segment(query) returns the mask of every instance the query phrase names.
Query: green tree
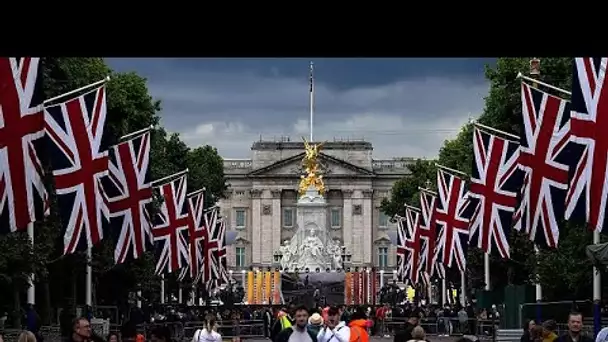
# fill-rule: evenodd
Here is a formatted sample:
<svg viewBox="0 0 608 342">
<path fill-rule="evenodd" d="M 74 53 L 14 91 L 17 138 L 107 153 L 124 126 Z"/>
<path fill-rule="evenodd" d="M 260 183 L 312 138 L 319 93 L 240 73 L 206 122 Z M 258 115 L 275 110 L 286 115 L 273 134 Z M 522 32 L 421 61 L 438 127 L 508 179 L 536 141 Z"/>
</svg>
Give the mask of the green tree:
<svg viewBox="0 0 608 342">
<path fill-rule="evenodd" d="M 160 109 L 160 102 L 152 99 L 148 93 L 145 79 L 133 73 L 115 73 L 107 66 L 102 58 L 43 58 L 43 66 L 45 93 L 46 98 L 57 96 L 100 80 L 110 75 L 111 79 L 107 84 L 107 116 L 104 137 L 105 142 L 109 144 L 116 143 L 121 135 L 153 125 L 157 125 L 159 120 L 157 113 Z M 76 253 L 67 257 L 55 258 L 61 253 L 60 226 L 56 213 L 58 208 L 54 206 L 51 211 L 51 216 L 36 226 L 36 249 L 40 251 L 39 256 L 42 264 L 38 272 L 40 284 L 45 288 L 44 311 L 50 312 L 51 300 L 51 290 L 47 280 L 51 278 L 61 280 L 53 288 L 59 295 L 64 294 L 73 298 L 69 301 L 74 305 L 78 301 L 75 296 L 82 280 L 79 273 L 71 270 L 84 268 L 86 261 L 84 253 Z M 115 268 L 113 258 L 114 243 L 107 235 L 105 239 L 100 245 L 95 247 L 93 263 L 95 277 L 99 280 L 104 277 L 117 277 L 116 271 L 126 267 Z M 134 264 L 125 266 L 129 269 L 126 274 L 150 275 L 153 265 Z M 51 202 L 55 204 L 52 178 L 47 179 L 47 188 L 51 189 Z M 51 263 L 55 263 L 52 268 L 54 272 L 53 277 L 49 277 L 48 267 Z M 70 295 L 63 293 L 63 287 L 73 289 Z M 68 279 L 72 286 L 65 286 L 64 279 Z M 51 318 L 43 315 L 45 322 Z M 66 304 L 55 301 L 55 305 Z M 145 268 L 138 270 L 137 266 Z"/>
<path fill-rule="evenodd" d="M 521 115 L 520 82 L 517 78 L 518 72 L 527 73 L 530 58 L 499 58 L 494 67 L 486 66 L 485 75 L 490 83 L 490 89 L 485 101 L 485 108 L 478 121 L 483 124 L 518 135 L 522 130 Z M 562 261 L 569 263 L 569 267 L 561 269 L 560 273 L 541 272 L 540 280 L 547 289 L 546 295 L 574 292 L 574 288 L 585 288 L 584 284 L 590 276 L 587 268 L 581 268 L 580 265 L 585 262 L 584 253 L 580 253 L 580 244 L 576 241 L 590 241 L 589 234 L 576 225 L 562 225 L 562 231 L 565 231 L 560 239 L 560 248 L 557 253 L 568 253 L 562 260 L 545 253 L 556 253 L 556 251 L 540 252 L 540 270 L 556 270 Z M 491 261 L 492 287 L 498 287 L 509 283 L 518 284 L 534 282 L 535 265 L 536 261 L 532 243 L 522 234 L 513 230 L 510 235 L 511 259 L 505 260 L 492 256 Z M 470 174 L 473 161 L 472 124 L 466 124 L 456 138 L 445 142 L 439 152 L 438 163 Z M 572 76 L 572 60 L 568 58 L 542 58 L 542 81 L 566 89 L 570 87 Z M 383 210 L 388 213 L 395 213 L 400 204 L 412 200 L 413 192 L 415 180 L 409 181 L 404 179 L 396 183 L 392 191 L 391 200 L 384 203 Z M 476 288 L 482 286 L 483 272 L 483 256 L 478 249 L 470 246 L 467 258 L 469 278 Z M 566 277 L 565 269 L 574 272 L 570 283 L 559 282 L 548 276 Z M 412 173 L 411 178 L 420 177 Z"/>
<path fill-rule="evenodd" d="M 410 175 L 397 181 L 393 186 L 390 199 L 384 199 L 381 205 L 381 210 L 387 215 L 392 216 L 396 214 L 403 216 L 405 212 L 404 204 L 408 204 L 414 206 L 419 206 L 420 203 L 418 187 L 427 187 L 434 188 L 434 181 L 436 177 L 435 172 L 435 161 L 429 161 L 419 159 L 409 166 Z"/>
<path fill-rule="evenodd" d="M 221 198 L 223 198 L 227 187 L 224 174 L 223 165 L 223 160 L 218 153 L 217 149 L 208 145 L 193 149 L 188 152 L 187 162 L 189 170 L 189 188 L 193 191 L 202 188 L 206 188 L 206 205 L 212 205 Z"/>
</svg>

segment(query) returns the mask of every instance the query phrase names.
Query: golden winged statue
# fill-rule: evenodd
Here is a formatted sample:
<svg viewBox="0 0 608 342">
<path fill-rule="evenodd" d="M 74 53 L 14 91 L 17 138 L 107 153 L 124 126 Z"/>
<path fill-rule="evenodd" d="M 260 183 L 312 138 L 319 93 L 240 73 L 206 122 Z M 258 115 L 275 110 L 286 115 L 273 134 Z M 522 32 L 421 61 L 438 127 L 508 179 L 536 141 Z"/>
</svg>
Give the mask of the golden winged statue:
<svg viewBox="0 0 608 342">
<path fill-rule="evenodd" d="M 305 151 L 305 155 L 302 161 L 303 166 L 306 176 L 302 175 L 299 187 L 299 191 L 300 195 L 305 194 L 309 187 L 313 185 L 322 196 L 325 192 L 325 188 L 322 175 L 320 175 L 320 165 L 318 160 L 319 154 L 323 144 L 310 144 L 303 136 Z"/>
</svg>

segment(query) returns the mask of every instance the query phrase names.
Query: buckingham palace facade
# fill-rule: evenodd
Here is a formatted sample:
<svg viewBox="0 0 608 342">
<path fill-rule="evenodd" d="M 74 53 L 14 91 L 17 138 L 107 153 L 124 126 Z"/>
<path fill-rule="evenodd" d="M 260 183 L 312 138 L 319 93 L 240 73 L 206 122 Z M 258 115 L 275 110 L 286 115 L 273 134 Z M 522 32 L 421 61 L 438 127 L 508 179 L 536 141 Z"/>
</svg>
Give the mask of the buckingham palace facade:
<svg viewBox="0 0 608 342">
<path fill-rule="evenodd" d="M 275 255 L 283 241 L 290 239 L 297 230 L 296 207 L 301 170 L 301 161 L 304 155 L 304 143 L 285 139 L 278 141 L 259 141 L 252 144 L 250 159 L 224 159 L 224 173 L 229 187 L 225 198 L 220 201 L 221 214 L 227 221 L 227 228 L 237 232 L 236 240 L 227 249 L 228 267 L 237 272 L 254 268 L 277 267 L 277 261 Z M 373 147 L 369 141 L 335 141 L 324 143 L 320 157 L 324 170 L 324 181 L 328 190 L 325 196 L 327 204 L 327 224 L 326 229 L 334 240 L 342 244 L 350 256 L 350 262 L 344 267 L 375 267 L 389 271 L 394 269 L 396 262 L 395 250 L 388 233 L 397 227 L 380 209 L 382 200 L 390 196 L 391 188 L 396 181 L 409 174 L 408 165 L 414 161 L 410 158 L 397 158 L 386 160 L 373 159 Z"/>
</svg>

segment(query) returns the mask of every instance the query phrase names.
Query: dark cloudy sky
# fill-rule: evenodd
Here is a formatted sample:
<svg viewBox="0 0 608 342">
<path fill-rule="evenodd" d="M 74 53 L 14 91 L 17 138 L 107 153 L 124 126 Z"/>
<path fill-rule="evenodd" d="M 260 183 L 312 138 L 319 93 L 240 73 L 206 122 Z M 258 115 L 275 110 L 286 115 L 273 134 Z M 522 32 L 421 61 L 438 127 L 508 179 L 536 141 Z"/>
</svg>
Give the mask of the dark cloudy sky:
<svg viewBox="0 0 608 342">
<path fill-rule="evenodd" d="M 375 158 L 396 157 L 434 157 L 445 139 L 454 137 L 465 122 L 481 113 L 489 85 L 483 75 L 484 64 L 494 64 L 494 59 L 315 59 L 315 140 L 352 139 L 364 139 L 373 142 Z M 162 123 L 170 132 L 179 132 L 185 142 L 192 146 L 209 144 L 217 147 L 224 158 L 248 158 L 253 140 L 289 136 L 294 139 L 309 135 L 309 59 L 132 59 L 108 59 L 109 64 L 117 71 L 134 71 L 147 78 L 151 95 L 163 102 Z"/>
</svg>

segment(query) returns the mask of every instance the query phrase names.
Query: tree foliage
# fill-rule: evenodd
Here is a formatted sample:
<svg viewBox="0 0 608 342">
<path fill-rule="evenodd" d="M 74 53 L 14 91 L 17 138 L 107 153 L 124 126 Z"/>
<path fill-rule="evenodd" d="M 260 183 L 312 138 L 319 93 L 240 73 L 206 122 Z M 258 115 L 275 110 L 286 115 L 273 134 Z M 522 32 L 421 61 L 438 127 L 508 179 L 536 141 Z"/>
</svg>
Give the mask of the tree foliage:
<svg viewBox="0 0 608 342">
<path fill-rule="evenodd" d="M 491 262 L 491 275 L 492 287 L 500 287 L 507 284 L 518 284 L 533 283 L 538 279 L 534 275 L 538 272 L 538 278 L 543 286 L 544 295 L 548 299 L 554 299 L 588 294 L 591 274 L 584 252 L 585 245 L 591 242 L 591 234 L 580 225 L 563 222 L 560 226 L 560 244 L 558 250 L 541 250 L 537 268 L 533 244 L 522 234 L 512 229 L 509 239 L 511 250 L 511 259 L 505 261 L 492 255 Z M 481 123 L 519 136 L 523 130 L 521 118 L 520 80 L 516 78 L 519 72 L 526 73 L 529 68 L 530 58 L 499 58 L 494 66 L 486 66 L 485 74 L 490 86 L 483 112 L 477 120 Z M 465 124 L 455 139 L 446 141 L 439 151 L 437 163 L 470 174 L 473 163 L 473 124 Z M 383 211 L 388 214 L 400 213 L 404 202 L 413 203 L 417 195 L 417 187 L 423 179 L 435 180 L 434 176 L 429 177 L 430 169 L 421 168 L 418 161 L 411 169 L 411 175 L 395 183 L 389 201 L 385 201 L 382 206 Z M 570 89 L 572 78 L 572 58 L 542 58 L 541 63 L 542 81 L 564 89 Z M 483 256 L 477 248 L 470 246 L 467 257 L 469 282 L 476 288 L 483 286 Z M 560 96 L 564 94 L 554 94 Z"/>
<path fill-rule="evenodd" d="M 145 79 L 135 73 L 120 73 L 112 71 L 102 58 L 42 58 L 42 64 L 45 98 L 51 98 L 90 84 L 110 76 L 111 80 L 107 84 L 107 116 L 103 142 L 109 145 L 115 144 L 125 134 L 152 126 L 150 165 L 151 179 L 158 179 L 189 168 L 189 190 L 193 191 L 205 187 L 208 191 L 208 203 L 221 198 L 226 187 L 223 171 L 223 160 L 212 146 L 204 146 L 191 149 L 181 140 L 178 134 L 168 134 L 159 124 L 161 103 L 150 96 Z M 45 289 L 44 293 L 38 292 L 39 309 L 48 315 L 42 315 L 43 321 L 50 321 L 51 306 L 62 307 L 69 305 L 83 305 L 84 271 L 86 260 L 84 252 L 62 257 L 62 243 L 60 219 L 57 215 L 57 206 L 52 177 L 47 174 L 46 186 L 50 193 L 51 215 L 44 220 L 35 224 L 35 244 L 32 250 L 26 233 L 19 233 L 0 236 L 0 290 L 12 289 L 16 292 L 15 298 L 22 298 L 18 293 L 27 288 L 27 275 L 34 271 L 38 283 Z M 115 241 L 106 233 L 103 241 L 93 249 L 92 261 L 98 304 L 125 305 L 129 291 L 142 290 L 150 299 L 156 293 L 160 284 L 158 277 L 154 275 L 155 259 L 151 250 L 141 258 L 116 266 L 113 260 Z M 0 309 L 11 307 L 16 311 L 20 303 L 11 303 L 11 296 L 0 298 Z M 43 161 L 47 169 L 49 161 Z"/>
</svg>

